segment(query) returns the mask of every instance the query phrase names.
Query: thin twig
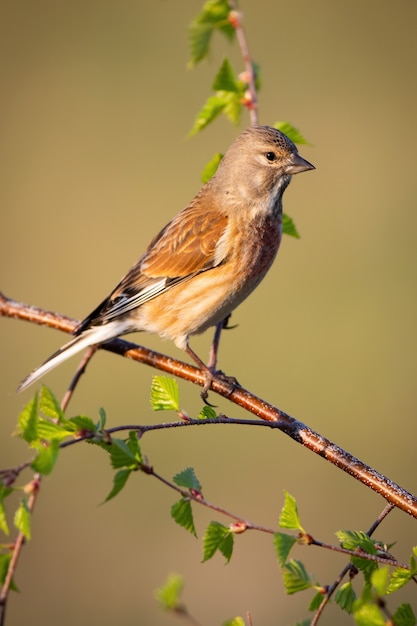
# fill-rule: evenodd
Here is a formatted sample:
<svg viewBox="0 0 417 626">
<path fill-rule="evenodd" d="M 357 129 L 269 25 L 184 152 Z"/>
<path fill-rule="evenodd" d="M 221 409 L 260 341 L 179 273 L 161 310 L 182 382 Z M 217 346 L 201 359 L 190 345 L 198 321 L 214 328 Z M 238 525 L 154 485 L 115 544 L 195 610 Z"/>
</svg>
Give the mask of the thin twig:
<svg viewBox="0 0 417 626">
<path fill-rule="evenodd" d="M 67 408 L 71 398 L 78 383 L 81 377 L 84 373 L 90 361 L 97 350 L 97 346 L 90 346 L 86 351 L 77 369 L 63 398 L 61 405 L 62 410 L 65 411 Z"/>
<path fill-rule="evenodd" d="M 237 38 L 245 68 L 246 81 L 248 84 L 249 98 L 247 103 L 245 103 L 249 111 L 251 126 L 257 125 L 259 116 L 257 95 L 254 68 L 245 32 L 242 25 L 242 13 L 239 11 L 236 0 L 229 0 L 229 5 L 234 14 L 233 24 L 235 28 Z"/>
</svg>

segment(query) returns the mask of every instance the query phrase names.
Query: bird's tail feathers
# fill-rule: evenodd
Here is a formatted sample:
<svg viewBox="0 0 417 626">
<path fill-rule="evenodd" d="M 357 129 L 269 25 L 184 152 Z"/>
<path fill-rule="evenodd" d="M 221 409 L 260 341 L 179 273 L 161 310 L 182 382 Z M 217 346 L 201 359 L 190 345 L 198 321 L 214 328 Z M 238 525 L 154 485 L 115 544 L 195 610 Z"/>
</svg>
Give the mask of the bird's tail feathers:
<svg viewBox="0 0 417 626">
<path fill-rule="evenodd" d="M 101 343 L 113 338 L 118 335 L 123 333 L 123 329 L 120 328 L 120 321 L 100 326 L 92 327 L 72 339 L 53 354 L 42 364 L 32 371 L 20 384 L 17 389 L 18 392 L 22 391 L 32 384 L 61 363 L 88 347 Z"/>
</svg>

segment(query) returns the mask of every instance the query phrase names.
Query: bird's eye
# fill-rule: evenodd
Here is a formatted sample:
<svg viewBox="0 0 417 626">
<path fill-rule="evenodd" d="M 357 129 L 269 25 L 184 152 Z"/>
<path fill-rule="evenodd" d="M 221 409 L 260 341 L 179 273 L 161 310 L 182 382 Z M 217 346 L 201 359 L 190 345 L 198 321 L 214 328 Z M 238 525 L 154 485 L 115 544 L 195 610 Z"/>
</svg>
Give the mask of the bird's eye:
<svg viewBox="0 0 417 626">
<path fill-rule="evenodd" d="M 265 154 L 265 155 L 268 161 L 272 162 L 276 160 L 276 158 L 277 158 L 275 153 L 271 151 L 270 151 Z"/>
</svg>

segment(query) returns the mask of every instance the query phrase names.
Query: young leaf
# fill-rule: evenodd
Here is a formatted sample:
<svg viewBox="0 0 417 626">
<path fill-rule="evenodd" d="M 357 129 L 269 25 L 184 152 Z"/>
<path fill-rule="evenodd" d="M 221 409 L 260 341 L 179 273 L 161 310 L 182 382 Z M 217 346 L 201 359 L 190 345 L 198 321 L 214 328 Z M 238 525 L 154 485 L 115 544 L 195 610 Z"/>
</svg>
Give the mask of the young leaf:
<svg viewBox="0 0 417 626">
<path fill-rule="evenodd" d="M 171 410 L 178 411 L 180 410 L 179 403 L 179 393 L 177 380 L 163 376 L 154 376 L 152 381 L 151 394 L 151 401 L 152 409 L 156 411 L 165 410 Z"/>
<path fill-rule="evenodd" d="M 27 443 L 31 443 L 37 439 L 38 405 L 38 394 L 36 393 L 34 397 L 26 406 L 20 414 L 18 420 L 18 433 Z"/>
<path fill-rule="evenodd" d="M 141 452 L 139 441 L 136 431 L 130 431 L 129 434 L 129 438 L 127 442 L 127 445 L 129 449 L 134 456 L 136 460 L 139 464 L 143 462 L 143 458 Z"/>
<path fill-rule="evenodd" d="M 229 562 L 233 551 L 233 535 L 227 527 L 217 522 L 211 522 L 207 528 L 206 532 L 203 539 L 203 562 L 204 562 L 212 558 L 216 551 L 219 550 L 225 558 L 227 562 Z"/>
<path fill-rule="evenodd" d="M 14 491 L 12 487 L 7 487 L 3 484 L 0 483 L 0 529 L 4 534 L 9 535 L 9 528 L 7 522 L 6 511 L 3 503 L 6 498 Z"/>
<path fill-rule="evenodd" d="M 281 528 L 285 528 L 298 530 L 303 533 L 305 532 L 301 525 L 299 517 L 298 512 L 296 501 L 294 497 L 285 490 L 285 499 L 284 506 L 280 515 L 279 524 Z"/>
<path fill-rule="evenodd" d="M 97 433 L 97 427 L 91 418 L 86 416 L 81 415 L 73 417 L 68 420 L 74 427 L 75 431 L 85 431 L 93 433 Z"/>
<path fill-rule="evenodd" d="M 37 456 L 31 464 L 31 467 L 37 472 L 43 475 L 47 475 L 51 473 L 54 466 L 57 460 L 59 452 L 59 442 L 56 438 L 45 444 L 36 444 Z"/>
<path fill-rule="evenodd" d="M 112 438 L 112 443 L 109 448 L 111 460 L 112 467 L 115 469 L 126 467 L 130 469 L 137 469 L 138 461 L 134 452 L 132 452 L 126 442 L 120 439 Z"/>
<path fill-rule="evenodd" d="M 132 470 L 124 468 L 118 471 L 114 476 L 113 483 L 113 487 L 103 502 L 103 504 L 107 502 L 113 498 L 120 493 L 120 492 L 124 487 L 130 475 Z"/>
<path fill-rule="evenodd" d="M 359 607 L 360 608 L 355 608 L 353 615 L 357 626 L 386 626 L 385 620 L 382 616 L 378 608 L 375 604 L 367 603 L 360 603 Z M 355 606 L 356 607 L 356 603 L 359 601 L 356 601 Z"/>
<path fill-rule="evenodd" d="M 72 430 L 68 430 L 68 428 L 60 424 L 52 422 L 46 419 L 39 418 L 37 425 L 37 436 L 39 440 L 44 440 L 49 441 L 55 439 L 61 441 L 66 438 L 74 434 Z"/>
<path fill-rule="evenodd" d="M 413 576 L 412 572 L 410 570 L 406 570 L 401 568 L 397 568 L 392 572 L 386 591 L 387 595 L 388 594 L 392 593 L 398 590 L 409 582 Z"/>
<path fill-rule="evenodd" d="M 106 413 L 104 408 L 100 407 L 99 410 L 99 421 L 96 426 L 96 430 L 99 431 L 104 429 L 106 424 Z"/>
<path fill-rule="evenodd" d="M 18 508 L 15 513 L 14 520 L 14 524 L 17 529 L 24 535 L 27 540 L 30 540 L 31 536 L 31 530 L 30 526 L 31 520 L 30 512 L 28 508 L 26 500 L 22 499 Z"/>
<path fill-rule="evenodd" d="M 354 590 L 351 581 L 345 583 L 337 590 L 335 598 L 337 604 L 344 610 L 348 613 L 351 614 L 353 610 L 353 604 L 356 599 L 356 594 Z"/>
<path fill-rule="evenodd" d="M 392 617 L 393 619 L 393 623 L 397 626 L 416 626 L 417 621 L 411 606 L 407 602 L 399 606 Z"/>
<path fill-rule="evenodd" d="M 155 593 L 156 598 L 166 610 L 177 610 L 181 605 L 180 597 L 184 586 L 183 579 L 179 574 L 171 574 L 163 587 L 156 590 Z"/>
<path fill-rule="evenodd" d="M 189 136 L 193 136 L 204 129 L 208 125 L 222 112 L 228 103 L 226 97 L 216 95 L 208 98 L 203 107 L 197 115 L 193 126 L 189 133 Z"/>
<path fill-rule="evenodd" d="M 207 56 L 209 52 L 210 43 L 214 28 L 212 24 L 208 23 L 202 23 L 197 20 L 193 20 L 189 26 L 189 39 L 191 59 L 188 66 L 193 67 Z"/>
<path fill-rule="evenodd" d="M 368 559 L 359 557 L 353 557 L 352 555 L 351 560 L 352 565 L 362 572 L 364 576 L 366 582 L 370 582 L 371 577 L 372 573 L 378 568 L 378 564 Z"/>
<path fill-rule="evenodd" d="M 201 491 L 202 489 L 201 485 L 198 480 L 196 476 L 193 468 L 189 467 L 174 476 L 173 479 L 176 485 L 190 489 L 193 489 L 197 491 Z"/>
<path fill-rule="evenodd" d="M 290 595 L 306 589 L 308 589 L 314 586 L 307 573 L 303 564 L 300 561 L 292 560 L 283 565 L 283 577 L 286 593 Z"/>
<path fill-rule="evenodd" d="M 282 220 L 282 224 L 283 234 L 285 234 L 293 237 L 298 239 L 301 237 L 300 236 L 293 220 L 289 216 L 284 213 L 283 212 Z"/>
<path fill-rule="evenodd" d="M 207 405 L 203 407 L 203 408 L 200 412 L 197 418 L 198 419 L 213 419 L 217 417 L 217 414 L 214 408 L 210 406 Z"/>
<path fill-rule="evenodd" d="M 322 593 L 321 592 L 317 592 L 313 597 L 309 604 L 308 609 L 311 613 L 315 611 L 319 608 L 322 603 L 324 597 Z"/>
<path fill-rule="evenodd" d="M 233 70 L 229 61 L 227 58 L 225 58 L 214 80 L 212 87 L 213 91 L 219 91 L 238 92 L 242 90 L 242 86 L 238 82 L 235 77 Z"/>
<path fill-rule="evenodd" d="M 308 142 L 301 134 L 297 129 L 288 122 L 282 121 L 278 121 L 280 122 L 275 122 L 274 127 L 284 133 L 293 143 L 300 144 L 308 144 Z"/>
<path fill-rule="evenodd" d="M 384 567 L 381 567 L 373 571 L 371 575 L 371 582 L 378 595 L 381 596 L 385 595 L 386 591 L 389 574 L 389 570 L 388 566 Z"/>
<path fill-rule="evenodd" d="M 228 620 L 221 625 L 223 626 L 245 626 L 245 622 L 244 621 L 241 617 L 236 617 L 229 620 Z"/>
<path fill-rule="evenodd" d="M 10 561 L 12 557 L 12 552 L 0 554 L 0 582 L 2 585 L 5 581 L 6 577 L 9 567 Z M 14 591 L 18 591 L 18 589 L 13 580 L 9 588 Z"/>
<path fill-rule="evenodd" d="M 58 401 L 50 389 L 46 386 L 42 386 L 40 395 L 39 408 L 40 411 L 44 416 L 57 421 L 59 423 L 66 420 L 63 412 Z"/>
<path fill-rule="evenodd" d="M 290 535 L 284 533 L 276 532 L 274 535 L 274 545 L 280 567 L 284 565 L 293 546 L 297 540 Z"/>
<path fill-rule="evenodd" d="M 340 542 L 341 546 L 346 549 L 354 551 L 358 549 L 362 550 L 367 553 L 372 555 L 376 555 L 377 551 L 374 541 L 365 533 L 362 531 L 349 531 L 338 531 L 335 533 Z"/>
<path fill-rule="evenodd" d="M 225 114 L 228 118 L 233 124 L 237 125 L 239 121 L 243 106 L 242 105 L 242 101 L 243 93 L 222 92 L 218 92 L 218 94 L 225 98 L 226 104 L 224 111 Z"/>
<path fill-rule="evenodd" d="M 5 535 L 9 535 L 9 528 L 7 522 L 6 511 L 3 502 L 0 502 L 0 529 Z"/>
<path fill-rule="evenodd" d="M 193 20 L 189 26 L 189 36 L 191 57 L 190 62 L 190 66 L 192 67 L 209 55 L 209 47 L 212 34 L 216 28 L 231 40 L 235 36 L 235 31 L 228 19 L 230 8 L 227 0 L 208 0 L 204 5 L 201 13 Z"/>
<path fill-rule="evenodd" d="M 184 528 L 190 532 L 195 536 L 197 536 L 193 518 L 192 508 L 189 500 L 182 498 L 171 507 L 171 515 L 175 521 L 177 523 Z"/>
<path fill-rule="evenodd" d="M 223 156 L 221 153 L 216 153 L 212 159 L 207 163 L 203 170 L 201 177 L 202 182 L 204 183 L 208 182 L 216 172 L 219 164 Z"/>
</svg>

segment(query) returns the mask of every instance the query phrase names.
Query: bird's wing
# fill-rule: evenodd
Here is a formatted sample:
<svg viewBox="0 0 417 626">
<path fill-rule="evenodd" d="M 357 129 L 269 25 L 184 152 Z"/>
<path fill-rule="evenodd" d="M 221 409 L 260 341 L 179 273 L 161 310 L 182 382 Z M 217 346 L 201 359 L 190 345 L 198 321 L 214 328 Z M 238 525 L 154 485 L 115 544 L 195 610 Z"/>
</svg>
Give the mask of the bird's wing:
<svg viewBox="0 0 417 626">
<path fill-rule="evenodd" d="M 113 291 L 79 326 L 74 332 L 78 335 L 92 325 L 104 324 L 138 307 L 174 286 L 191 278 L 201 272 L 217 266 L 224 261 L 224 254 L 218 244 L 226 230 L 228 219 L 222 212 L 202 210 L 200 205 L 192 203 L 172 220 L 151 242 L 146 252 L 124 277 Z"/>
</svg>

